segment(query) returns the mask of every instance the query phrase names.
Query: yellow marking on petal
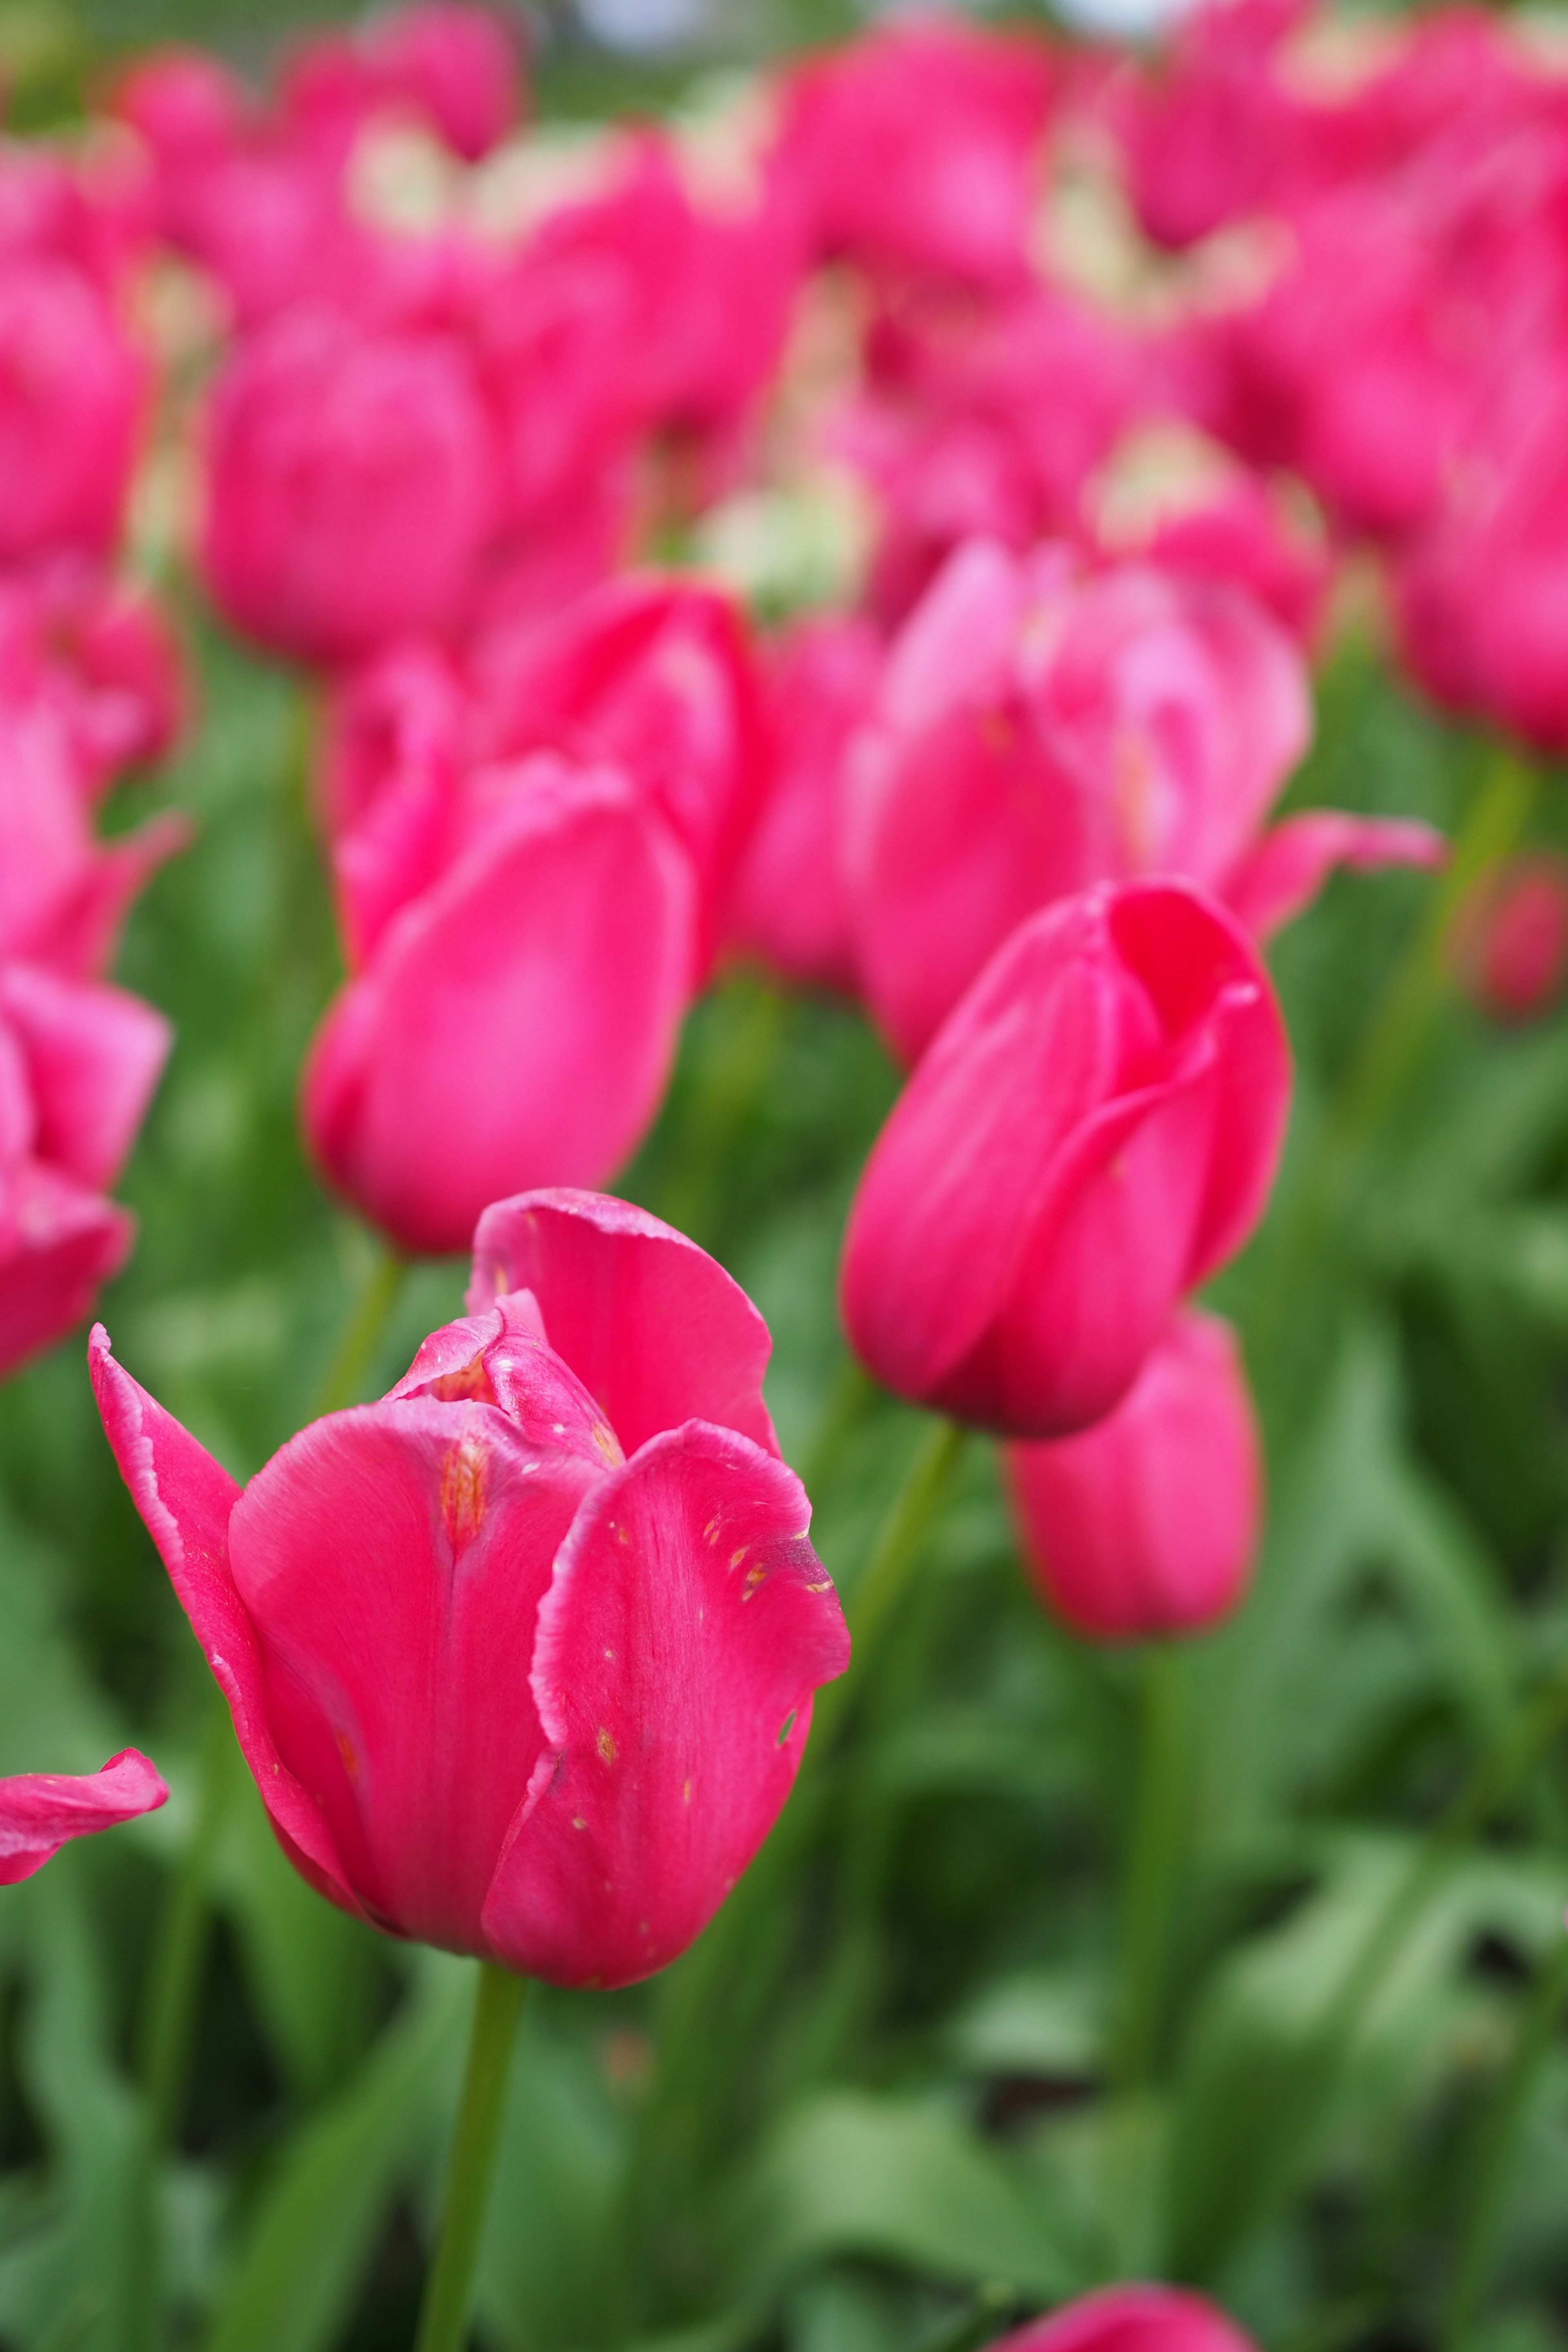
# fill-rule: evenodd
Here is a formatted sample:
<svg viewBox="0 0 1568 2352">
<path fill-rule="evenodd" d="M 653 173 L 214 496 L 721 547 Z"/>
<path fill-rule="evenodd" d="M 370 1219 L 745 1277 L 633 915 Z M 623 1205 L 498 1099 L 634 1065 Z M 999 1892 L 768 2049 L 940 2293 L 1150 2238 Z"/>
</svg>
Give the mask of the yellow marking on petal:
<svg viewBox="0 0 1568 2352">
<path fill-rule="evenodd" d="M 613 1662 L 616 1654 L 612 1647 L 605 1647 L 603 1654 L 605 1660 Z"/>
<path fill-rule="evenodd" d="M 807 1591 L 815 1593 L 825 1591 L 832 1589 L 832 1583 L 830 1579 L 825 1578 L 823 1580 L 810 1583 L 805 1588 Z"/>
<path fill-rule="evenodd" d="M 731 1553 L 729 1564 L 731 1570 L 737 1568 L 744 1559 L 746 1555 L 746 1548 L 742 1546 Z"/>
<path fill-rule="evenodd" d="M 683 1784 L 682 1800 L 685 1804 L 689 1805 L 692 1800 L 693 1783 L 691 1779 L 688 1778 Z"/>
<path fill-rule="evenodd" d="M 432 1383 L 431 1394 L 437 1399 L 447 1402 L 475 1400 L 495 1404 L 497 1398 L 485 1362 L 485 1351 L 481 1349 L 461 1368 L 440 1377 Z"/>
<path fill-rule="evenodd" d="M 584 1817 L 573 1817 L 572 1825 L 574 1830 L 580 1831 L 585 1829 L 586 1823 Z"/>
<path fill-rule="evenodd" d="M 704 1536 L 710 1544 L 717 1543 L 721 1522 L 720 1517 L 716 1515 L 707 1525 L 704 1529 Z"/>
<path fill-rule="evenodd" d="M 447 1449 L 441 1467 L 440 1505 L 446 1534 L 455 1551 L 464 1549 L 479 1533 L 484 1515 L 489 1449 L 478 1433 L 470 1431 Z"/>
<path fill-rule="evenodd" d="M 624 1451 L 614 1433 L 605 1423 L 596 1422 L 591 1432 L 592 1443 L 609 1466 L 623 1466 L 625 1462 Z"/>
<path fill-rule="evenodd" d="M 600 1727 L 597 1733 L 595 1745 L 600 1759 L 607 1766 L 616 1760 L 617 1751 L 615 1740 L 607 1727 Z"/>
<path fill-rule="evenodd" d="M 358 1756 L 346 1732 L 340 1728 L 335 1733 L 337 1745 L 346 1770 L 351 1779 L 357 1779 L 360 1768 Z"/>
</svg>

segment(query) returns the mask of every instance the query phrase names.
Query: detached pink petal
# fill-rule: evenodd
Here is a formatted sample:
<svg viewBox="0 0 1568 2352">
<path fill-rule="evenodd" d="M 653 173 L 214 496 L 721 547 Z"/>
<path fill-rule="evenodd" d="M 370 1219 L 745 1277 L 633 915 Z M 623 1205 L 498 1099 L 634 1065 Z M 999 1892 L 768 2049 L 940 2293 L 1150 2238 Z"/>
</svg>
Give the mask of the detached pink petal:
<svg viewBox="0 0 1568 2352">
<path fill-rule="evenodd" d="M 658 1433 L 694 1419 L 732 1429 L 775 1455 L 778 1443 L 761 1391 L 772 1344 L 765 1322 L 745 1294 L 718 1263 L 680 1233 L 628 1202 L 589 1192 L 559 1190 L 527 1193 L 486 1209 L 474 1234 L 474 1264 L 468 1304 L 476 1316 L 502 1293 L 527 1292 L 537 1305 L 550 1345 L 595 1396 L 628 1455 Z"/>
<path fill-rule="evenodd" d="M 116 1180 L 135 1139 L 171 1046 L 173 1032 L 166 1019 L 140 999 L 114 987 L 71 982 L 37 967 L 17 963 L 0 968 L 0 1017 L 19 1043 L 26 1063 L 37 1116 L 35 1150 L 38 1156 L 91 1188 L 105 1189 Z"/>
<path fill-rule="evenodd" d="M 1449 855 L 1449 842 L 1433 828 L 1416 820 L 1367 818 L 1333 811 L 1310 811 L 1285 819 L 1267 833 L 1233 869 L 1223 893 L 1237 916 L 1259 938 L 1267 940 L 1311 904 L 1333 869 L 1341 866 L 1360 873 L 1393 866 L 1435 870 L 1444 866 Z"/>
<path fill-rule="evenodd" d="M 849 1642 L 834 1589 L 805 1538 L 810 1506 L 794 1473 L 735 1433 L 696 1422 L 656 1438 L 587 1497 L 560 1556 L 540 1616 L 531 1681 L 549 1747 L 503 1853 L 484 1909 L 484 1929 L 497 1958 L 555 1981 L 618 1986 L 663 1967 L 701 1930 L 765 1838 L 792 1785 L 810 1724 L 813 1689 L 846 1667 Z"/>
<path fill-rule="evenodd" d="M 129 1254 L 135 1233 L 134 1219 L 112 1201 L 37 1161 L 28 1161 L 0 1178 L 0 1378 L 68 1334 L 88 1316 L 100 1286 L 119 1271 Z"/>
<path fill-rule="evenodd" d="M 227 1553 L 228 1522 L 241 1490 L 224 1470 L 174 1418 L 113 1360 L 108 1333 L 98 1324 L 89 1339 L 89 1365 L 95 1394 L 117 1465 L 155 1543 L 209 1665 L 230 1706 L 236 1735 L 286 1854 L 313 1886 L 349 1911 L 363 1909 L 346 1879 L 321 1808 L 282 1760 L 271 1727 L 262 1661 L 255 1630 L 236 1588 Z"/>
<path fill-rule="evenodd" d="M 168 1798 L 168 1788 L 152 1762 L 135 1749 L 126 1749 L 91 1775 L 28 1774 L 0 1780 L 0 1885 L 13 1885 L 36 1874 L 68 1840 L 103 1830 L 162 1807 Z"/>
</svg>

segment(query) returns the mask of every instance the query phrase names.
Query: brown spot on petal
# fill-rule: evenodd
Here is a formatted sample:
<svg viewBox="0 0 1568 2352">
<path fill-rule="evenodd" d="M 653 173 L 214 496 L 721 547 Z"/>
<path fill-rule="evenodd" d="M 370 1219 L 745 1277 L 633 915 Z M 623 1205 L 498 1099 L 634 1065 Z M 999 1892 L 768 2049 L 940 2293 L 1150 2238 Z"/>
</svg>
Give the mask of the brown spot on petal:
<svg viewBox="0 0 1568 2352">
<path fill-rule="evenodd" d="M 360 1768 L 357 1754 L 348 1734 L 340 1727 L 335 1734 L 337 1746 L 345 1769 L 351 1780 L 357 1779 Z"/>
<path fill-rule="evenodd" d="M 746 1548 L 742 1546 L 735 1550 L 731 1556 L 729 1564 L 731 1570 L 737 1568 L 744 1559 L 746 1555 Z"/>
<path fill-rule="evenodd" d="M 606 1727 L 599 1727 L 595 1743 L 597 1752 L 602 1761 L 607 1765 L 615 1762 L 617 1751 L 616 1741 Z"/>
<path fill-rule="evenodd" d="M 442 1466 L 440 1502 L 444 1528 L 455 1553 L 460 1553 L 476 1537 L 483 1521 L 488 1477 L 489 1448 L 478 1433 L 469 1432 L 447 1449 Z"/>
<path fill-rule="evenodd" d="M 624 1465 L 625 1457 L 623 1450 L 614 1433 L 605 1423 L 596 1422 L 591 1432 L 592 1443 L 608 1466 L 616 1467 Z"/>
<path fill-rule="evenodd" d="M 432 1383 L 430 1392 L 437 1399 L 446 1402 L 477 1401 L 495 1404 L 498 1401 L 485 1362 L 484 1351 L 480 1350 L 465 1365 L 454 1371 L 442 1376 Z"/>
</svg>

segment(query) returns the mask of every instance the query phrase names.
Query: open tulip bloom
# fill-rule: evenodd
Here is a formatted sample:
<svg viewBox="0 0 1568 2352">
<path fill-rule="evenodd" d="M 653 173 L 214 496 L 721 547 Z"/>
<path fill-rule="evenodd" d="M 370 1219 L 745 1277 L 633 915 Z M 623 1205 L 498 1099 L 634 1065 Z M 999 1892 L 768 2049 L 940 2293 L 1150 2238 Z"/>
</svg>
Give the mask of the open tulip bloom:
<svg viewBox="0 0 1568 2352">
<path fill-rule="evenodd" d="M 835 1590 L 808 1543 L 809 1503 L 780 1455 L 760 1388 L 770 1343 L 762 1318 L 718 1265 L 679 1234 L 626 1204 L 584 1193 L 547 1191 L 498 1204 L 480 1220 L 469 1315 L 429 1337 L 405 1376 L 380 1402 L 328 1415 L 293 1437 L 243 1490 L 114 1360 L 100 1326 L 89 1345 L 94 1386 L 114 1454 L 231 1708 L 237 1735 L 286 1853 L 316 1889 L 376 1927 L 566 1985 L 625 1985 L 664 1967 L 696 1937 L 754 1855 L 789 1792 L 810 1727 L 814 1689 L 845 1669 L 849 1643 Z"/>
</svg>

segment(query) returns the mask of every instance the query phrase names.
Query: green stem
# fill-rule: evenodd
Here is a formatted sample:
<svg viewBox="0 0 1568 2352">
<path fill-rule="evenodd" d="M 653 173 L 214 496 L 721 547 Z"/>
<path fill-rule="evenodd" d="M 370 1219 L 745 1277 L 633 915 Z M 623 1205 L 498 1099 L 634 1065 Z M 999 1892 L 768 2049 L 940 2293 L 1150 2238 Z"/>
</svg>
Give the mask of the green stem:
<svg viewBox="0 0 1568 2352">
<path fill-rule="evenodd" d="M 150 2155 L 154 2163 L 177 2135 L 188 2076 L 210 1919 L 208 1898 L 211 1866 L 231 1794 L 234 1743 L 227 1708 L 215 1690 L 204 1748 L 198 1807 L 192 1832 L 168 1891 L 147 1986 L 140 2039 L 141 2072 L 147 2102 Z"/>
<path fill-rule="evenodd" d="M 1184 1658 L 1178 1643 L 1151 1643 L 1139 1662 L 1141 1714 L 1138 1774 L 1125 1882 L 1111 2072 L 1120 2091 L 1135 2092 L 1149 2080 L 1158 2052 L 1182 1850 L 1187 1777 Z"/>
<path fill-rule="evenodd" d="M 835 1468 L 847 1441 L 863 1418 L 877 1391 L 877 1385 L 854 1354 L 845 1354 L 798 1465 L 798 1474 L 811 1496 Z"/>
<path fill-rule="evenodd" d="M 1465 2341 L 1487 2283 L 1500 2211 L 1518 2139 L 1539 2070 L 1548 2052 L 1568 1990 L 1568 1939 L 1559 1936 L 1554 1949 L 1539 1971 L 1520 2024 L 1510 2058 L 1485 2127 L 1479 2152 L 1473 2190 L 1464 2220 L 1443 2333 L 1443 2343 L 1453 2352 Z"/>
<path fill-rule="evenodd" d="M 479 2257 L 500 2131 L 512 2048 L 527 1981 L 489 1963 L 480 1963 L 465 2079 L 449 2163 L 438 2249 L 426 2285 L 415 2352 L 461 2352 L 466 2343 Z"/>
<path fill-rule="evenodd" d="M 407 1272 L 408 1261 L 379 1234 L 372 1236 L 374 1246 L 359 1292 L 319 1391 L 311 1418 L 317 1420 L 356 1402 Z"/>
</svg>

